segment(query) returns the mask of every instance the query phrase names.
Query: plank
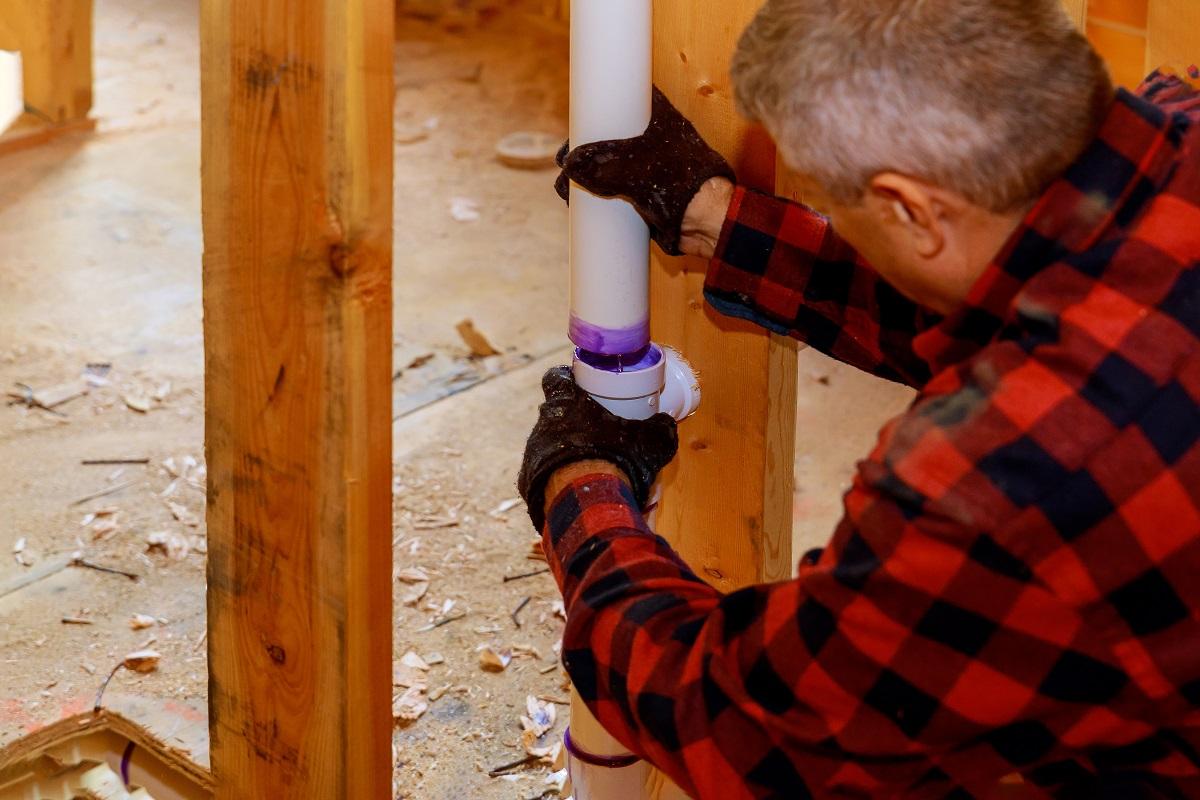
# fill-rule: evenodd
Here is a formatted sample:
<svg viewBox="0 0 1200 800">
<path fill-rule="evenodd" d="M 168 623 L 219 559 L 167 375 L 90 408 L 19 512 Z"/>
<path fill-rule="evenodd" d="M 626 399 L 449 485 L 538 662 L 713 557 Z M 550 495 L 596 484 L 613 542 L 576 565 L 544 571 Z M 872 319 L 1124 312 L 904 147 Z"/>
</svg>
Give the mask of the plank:
<svg viewBox="0 0 1200 800">
<path fill-rule="evenodd" d="M 669 259 L 656 250 L 651 282 L 653 340 L 679 349 L 699 371 L 703 395 L 699 413 L 680 426 L 681 456 L 668 472 L 657 528 L 701 576 L 725 592 L 756 582 L 785 579 L 792 574 L 791 524 L 797 348 L 793 340 L 769 334 L 750 324 L 722 317 L 704 303 L 702 292 L 706 263 L 699 259 Z M 736 0 L 699 15 L 690 0 L 657 0 L 655 7 L 655 81 L 716 149 L 720 149 L 737 169 L 741 182 L 769 190 L 774 186 L 775 151 L 765 132 L 749 126 L 735 113 L 728 67 L 738 37 L 761 4 L 758 0 Z"/>
<path fill-rule="evenodd" d="M 1088 0 L 1063 0 L 1064 7 L 1071 18 L 1082 31 L 1085 28 L 1087 13 Z"/>
<path fill-rule="evenodd" d="M 391 328 L 393 9 L 392 0 L 208 0 L 201 6 L 203 281 L 206 363 L 206 450 L 209 469 L 208 613 L 212 763 L 219 798 L 295 797 L 341 799 L 391 796 Z"/>
<path fill-rule="evenodd" d="M 23 85 L 26 108 L 46 123 L 55 124 L 86 118 L 92 104 L 92 0 L 4 0 L 3 12 L 0 16 L 0 49 L 21 51 L 23 66 Z"/>
<path fill-rule="evenodd" d="M 1150 0 L 1147 17 L 1147 44 L 1146 73 L 1161 66 L 1171 67 L 1181 74 L 1185 74 L 1189 67 L 1200 64 L 1200 4 L 1194 0 Z"/>
</svg>

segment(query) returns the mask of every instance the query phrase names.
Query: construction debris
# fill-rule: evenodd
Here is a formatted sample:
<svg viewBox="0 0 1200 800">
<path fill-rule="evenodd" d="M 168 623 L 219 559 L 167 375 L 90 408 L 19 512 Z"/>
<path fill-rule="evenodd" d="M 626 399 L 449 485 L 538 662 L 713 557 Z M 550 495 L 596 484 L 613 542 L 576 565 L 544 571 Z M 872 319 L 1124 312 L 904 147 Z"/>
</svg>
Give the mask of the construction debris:
<svg viewBox="0 0 1200 800">
<path fill-rule="evenodd" d="M 428 709 L 429 705 L 424 696 L 425 686 L 415 686 L 407 689 L 404 693 L 393 698 L 393 718 L 397 721 L 414 721 L 420 718 Z"/>
<path fill-rule="evenodd" d="M 129 624 L 132 630 L 140 630 L 152 627 L 157 623 L 156 618 L 145 614 L 135 613 L 130 617 Z"/>
<path fill-rule="evenodd" d="M 450 212 L 451 216 L 455 221 L 465 223 L 480 221 L 481 217 L 478 201 L 464 197 L 454 197 L 450 203 Z"/>
<path fill-rule="evenodd" d="M 506 166 L 521 169 L 545 169 L 554 167 L 556 156 L 563 140 L 562 136 L 541 132 L 516 132 L 506 136 L 497 143 L 495 149 L 498 160 Z"/>
<path fill-rule="evenodd" d="M 140 673 L 147 673 L 152 672 L 157 669 L 161 656 L 157 651 L 148 649 L 142 649 L 126 655 L 123 660 L 122 666 L 129 670 Z"/>
<path fill-rule="evenodd" d="M 471 319 L 465 319 L 456 324 L 456 330 L 470 351 L 472 358 L 479 359 L 496 356 L 501 354 L 475 326 Z"/>
<path fill-rule="evenodd" d="M 190 552 L 190 546 L 186 538 L 177 534 L 163 531 L 157 531 L 146 535 L 147 552 L 161 552 L 173 560 L 184 560 Z"/>
<path fill-rule="evenodd" d="M 482 669 L 492 672 L 503 672 L 511 662 L 513 657 L 511 649 L 506 649 L 501 651 L 497 651 L 489 645 L 482 645 L 479 650 L 479 662 Z"/>
</svg>

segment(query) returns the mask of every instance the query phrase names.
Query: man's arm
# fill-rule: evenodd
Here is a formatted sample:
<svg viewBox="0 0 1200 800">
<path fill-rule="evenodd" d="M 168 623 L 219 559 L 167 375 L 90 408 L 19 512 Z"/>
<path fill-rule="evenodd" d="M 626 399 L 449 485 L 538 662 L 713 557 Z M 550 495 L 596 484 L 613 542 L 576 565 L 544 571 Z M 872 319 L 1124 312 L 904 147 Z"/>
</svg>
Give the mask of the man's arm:
<svg viewBox="0 0 1200 800">
<path fill-rule="evenodd" d="M 920 387 L 929 379 L 929 366 L 912 351 L 912 339 L 938 318 L 904 297 L 878 276 L 851 246 L 836 235 L 826 219 L 805 206 L 735 186 L 719 177 L 706 183 L 689 206 L 683 220 L 681 246 L 685 253 L 711 259 L 705 286 L 706 300 L 721 313 L 748 320 L 781 334 L 790 335 L 839 360 L 885 378 Z"/>
<path fill-rule="evenodd" d="M 721 594 L 688 569 L 665 541 L 648 530 L 625 482 L 609 474 L 576 475 L 550 503 L 543 543 L 567 607 L 562 658 L 578 690 L 602 724 L 625 745 L 644 755 L 696 798 L 803 796 L 804 785 L 816 796 L 888 796 L 906 791 L 948 797 L 956 784 L 980 785 L 1107 743 L 1141 724 L 1128 720 L 1098 727 L 1087 724 L 1096 715 L 1121 714 L 1117 699 L 1131 684 L 1106 644 L 1095 639 L 1074 608 L 1040 582 L 1033 571 L 994 537 L 1008 523 L 979 499 L 984 474 L 963 465 L 962 449 L 937 429 L 933 412 L 956 399 L 942 396 L 884 435 L 884 443 L 862 467 L 846 500 L 847 515 L 818 564 L 804 566 L 798 579 Z M 922 444 L 894 469 L 891 441 Z M 968 433 L 985 450 L 987 430 Z M 952 471 L 963 488 L 947 489 Z"/>
<path fill-rule="evenodd" d="M 804 206 L 732 186 L 733 171 L 660 91 L 655 90 L 652 120 L 645 134 L 631 139 L 590 143 L 560 152 L 558 162 L 563 169 L 555 186 L 566 200 L 571 180 L 600 196 L 626 198 L 648 224 L 653 238 L 669 256 L 683 253 L 713 257 L 706 284 L 706 297 L 717 310 L 793 336 L 843 361 L 883 377 L 920 386 L 929 378 L 929 367 L 911 351 L 911 339 L 932 323 L 932 317 L 881 280 L 851 247 L 833 233 L 826 220 Z"/>
</svg>

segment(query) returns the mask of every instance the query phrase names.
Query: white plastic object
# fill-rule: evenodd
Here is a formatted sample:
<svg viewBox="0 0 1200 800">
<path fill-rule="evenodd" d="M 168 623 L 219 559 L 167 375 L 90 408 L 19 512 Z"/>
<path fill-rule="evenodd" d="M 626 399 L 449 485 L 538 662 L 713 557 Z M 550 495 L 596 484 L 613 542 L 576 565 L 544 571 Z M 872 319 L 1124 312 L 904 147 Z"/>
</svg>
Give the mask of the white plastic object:
<svg viewBox="0 0 1200 800">
<path fill-rule="evenodd" d="M 650 366 L 618 372 L 589 364 L 577 353 L 573 366 L 573 375 L 577 384 L 608 410 L 620 417 L 633 420 L 645 420 L 659 412 L 661 395 L 664 387 L 667 361 L 662 352 L 658 350 L 655 363 Z"/>
<path fill-rule="evenodd" d="M 673 348 L 663 346 L 665 373 L 664 387 L 660 397 L 659 410 L 672 416 L 678 421 L 682 421 L 695 413 L 699 406 L 701 393 L 698 376 L 694 369 L 684 356 Z"/>
<path fill-rule="evenodd" d="M 24 108 L 22 58 L 20 53 L 0 50 L 0 133 L 9 128 L 23 112 Z"/>
<path fill-rule="evenodd" d="M 678 421 L 683 421 L 697 410 L 700 400 L 700 389 L 697 375 L 684 357 L 672 348 L 651 345 L 650 354 L 641 363 L 652 362 L 647 366 L 616 371 L 588 363 L 577 351 L 573 366 L 573 376 L 577 384 L 611 412 L 626 419 L 643 420 L 661 412 L 669 414 Z"/>
<path fill-rule="evenodd" d="M 622 199 L 600 199 L 572 183 L 570 194 L 570 291 L 571 337 L 576 345 L 593 352 L 609 354 L 631 353 L 649 342 L 649 230 L 632 206 Z M 571 147 L 597 141 L 632 138 L 644 133 L 651 119 L 652 85 L 652 0 L 573 0 L 571 7 L 570 136 Z"/>
</svg>

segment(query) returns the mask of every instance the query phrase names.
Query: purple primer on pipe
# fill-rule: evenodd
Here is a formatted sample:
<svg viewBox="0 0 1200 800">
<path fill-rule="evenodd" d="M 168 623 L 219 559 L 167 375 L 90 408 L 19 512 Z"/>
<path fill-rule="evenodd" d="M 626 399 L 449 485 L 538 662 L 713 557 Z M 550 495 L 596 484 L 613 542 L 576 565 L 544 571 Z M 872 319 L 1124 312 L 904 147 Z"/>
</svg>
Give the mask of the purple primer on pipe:
<svg viewBox="0 0 1200 800">
<path fill-rule="evenodd" d="M 590 353 L 602 355 L 622 355 L 640 352 L 647 347 L 650 341 L 649 319 L 630 327 L 617 329 L 600 327 L 572 315 L 569 324 L 569 339 L 582 350 Z"/>
<path fill-rule="evenodd" d="M 616 373 L 623 372 L 633 372 L 648 369 L 655 366 L 662 360 L 663 356 L 661 349 L 653 345 L 648 345 L 640 351 L 616 355 L 598 354 L 577 347 L 576 354 L 577 358 L 584 363 L 594 368 Z"/>
</svg>

